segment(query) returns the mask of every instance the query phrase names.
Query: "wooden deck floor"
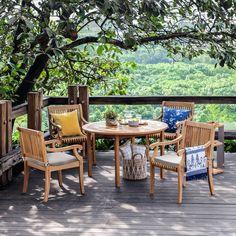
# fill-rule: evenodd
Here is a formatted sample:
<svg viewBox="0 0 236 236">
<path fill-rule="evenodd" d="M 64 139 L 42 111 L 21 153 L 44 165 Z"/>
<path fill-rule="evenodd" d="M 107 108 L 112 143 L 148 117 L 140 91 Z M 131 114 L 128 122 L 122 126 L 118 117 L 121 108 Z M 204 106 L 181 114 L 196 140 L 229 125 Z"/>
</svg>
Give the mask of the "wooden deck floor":
<svg viewBox="0 0 236 236">
<path fill-rule="evenodd" d="M 98 153 L 98 165 L 93 168 L 93 178 L 88 178 L 85 172 L 85 184 L 86 196 L 80 196 L 76 170 L 65 171 L 63 177 L 64 189 L 59 189 L 55 174 L 53 177 L 49 201 L 46 205 L 42 202 L 43 186 L 43 174 L 38 171 L 31 172 L 29 190 L 28 194 L 21 194 L 23 176 L 19 175 L 11 184 L 0 191 L 0 235 L 79 235 L 83 236 L 118 235 L 124 236 L 131 235 L 236 235 L 236 154 L 226 154 L 225 172 L 214 177 L 215 183 L 216 196 L 210 198 L 207 181 L 196 181 L 188 182 L 184 192 L 183 202 L 181 206 L 176 203 L 177 195 L 177 182 L 176 175 L 168 172 L 166 181 L 160 182 L 158 174 L 156 178 L 154 199 L 149 198 L 149 178 L 143 181 L 122 181 L 120 191 L 114 188 L 114 169 L 112 152 Z"/>
</svg>

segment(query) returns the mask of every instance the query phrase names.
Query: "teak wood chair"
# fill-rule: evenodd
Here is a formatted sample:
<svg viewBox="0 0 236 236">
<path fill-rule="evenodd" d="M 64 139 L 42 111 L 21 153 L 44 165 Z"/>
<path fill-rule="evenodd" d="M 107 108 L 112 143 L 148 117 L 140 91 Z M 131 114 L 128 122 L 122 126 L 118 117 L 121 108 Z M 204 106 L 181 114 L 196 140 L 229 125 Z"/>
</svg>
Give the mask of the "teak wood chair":
<svg viewBox="0 0 236 236">
<path fill-rule="evenodd" d="M 20 135 L 20 142 L 21 150 L 24 161 L 24 181 L 23 192 L 26 193 L 28 188 L 29 172 L 30 168 L 34 168 L 45 172 L 45 185 L 44 202 L 47 202 L 50 188 L 50 180 L 52 171 L 57 171 L 58 175 L 58 181 L 61 188 L 62 186 L 62 170 L 67 169 L 74 168 L 78 168 L 79 172 L 80 190 L 81 194 L 84 194 L 83 165 L 83 157 L 78 154 L 78 150 L 82 150 L 82 145 L 74 145 L 63 147 L 56 148 L 56 144 L 60 144 L 62 142 L 59 140 L 54 140 L 44 141 L 44 137 L 42 132 L 30 129 L 18 127 Z M 69 151 L 69 150 L 73 151 L 73 155 L 68 154 L 64 152 Z M 51 147 L 46 147 L 46 145 L 51 145 Z"/>
<path fill-rule="evenodd" d="M 85 158 L 85 152 L 86 148 L 85 148 L 87 140 L 87 136 L 85 132 L 81 129 L 83 125 L 88 123 L 83 116 L 83 112 L 81 104 L 77 104 L 73 105 L 67 105 L 49 106 L 48 108 L 49 128 L 50 134 L 52 138 L 57 139 L 61 139 L 62 143 L 69 144 L 82 144 L 83 148 L 83 154 L 82 154 Z M 62 131 L 62 127 L 54 121 L 53 116 L 53 114 L 59 114 L 66 113 L 74 111 L 75 109 L 78 113 L 78 120 L 81 131 L 81 135 L 63 136 Z M 93 164 L 96 164 L 95 141 L 95 135 L 92 135 L 92 139 L 93 155 Z"/>
<path fill-rule="evenodd" d="M 154 149 L 153 155 L 150 156 L 150 194 L 154 193 L 155 167 L 160 167 L 160 173 L 165 169 L 179 173 L 178 174 L 178 203 L 182 203 L 182 196 L 184 179 L 185 157 L 185 147 L 193 147 L 201 145 L 204 145 L 205 151 L 205 155 L 207 158 L 207 170 L 208 182 L 211 195 L 213 195 L 214 191 L 212 171 L 212 160 L 214 143 L 215 129 L 214 125 L 210 124 L 190 121 L 185 121 L 181 122 L 182 134 L 173 140 L 162 142 L 157 142 L 150 145 L 150 149 Z M 181 144 L 180 145 L 180 150 L 176 152 L 168 152 L 162 156 L 158 156 L 158 151 L 159 147 L 177 143 Z M 164 174 L 161 174 L 161 179 Z"/>
<path fill-rule="evenodd" d="M 188 102 L 170 101 L 163 101 L 161 107 L 161 111 L 160 116 L 154 119 L 157 120 L 163 121 L 164 113 L 164 107 L 176 109 L 181 110 L 189 110 L 189 116 L 188 114 L 187 120 L 191 120 L 190 121 L 193 119 L 194 107 L 194 103 L 192 102 Z M 164 138 L 168 140 L 172 140 L 176 138 L 177 136 L 177 132 L 165 132 L 164 134 Z M 161 137 L 160 136 L 160 134 L 154 134 L 156 135 L 152 135 L 152 137 L 157 138 Z"/>
</svg>

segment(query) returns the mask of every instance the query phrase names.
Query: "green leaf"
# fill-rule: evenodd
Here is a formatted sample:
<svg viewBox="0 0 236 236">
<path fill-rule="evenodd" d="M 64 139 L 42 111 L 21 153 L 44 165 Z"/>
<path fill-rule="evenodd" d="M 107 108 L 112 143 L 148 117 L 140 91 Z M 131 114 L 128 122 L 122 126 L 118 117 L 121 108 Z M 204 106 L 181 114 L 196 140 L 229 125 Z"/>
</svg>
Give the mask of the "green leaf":
<svg viewBox="0 0 236 236">
<path fill-rule="evenodd" d="M 34 24 L 30 21 L 28 20 L 29 19 L 25 20 L 26 25 L 29 29 L 33 29 L 34 28 Z"/>
<path fill-rule="evenodd" d="M 10 25 L 13 25 L 17 20 L 18 18 L 16 16 L 12 16 L 14 17 L 9 18 L 8 22 L 6 22 Z"/>
<path fill-rule="evenodd" d="M 50 28 L 46 27 L 45 30 L 48 36 L 51 37 L 53 36 L 53 32 Z"/>
<path fill-rule="evenodd" d="M 104 49 L 103 45 L 99 45 L 97 49 L 97 53 L 98 55 L 102 55 L 102 54 L 104 50 Z"/>
</svg>

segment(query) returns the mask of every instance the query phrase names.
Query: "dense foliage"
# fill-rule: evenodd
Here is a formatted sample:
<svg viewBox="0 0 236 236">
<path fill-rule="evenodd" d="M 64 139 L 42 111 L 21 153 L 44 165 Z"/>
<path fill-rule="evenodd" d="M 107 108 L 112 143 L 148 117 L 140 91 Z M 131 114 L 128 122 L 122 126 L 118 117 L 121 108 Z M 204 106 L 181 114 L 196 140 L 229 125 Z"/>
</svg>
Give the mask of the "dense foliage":
<svg viewBox="0 0 236 236">
<path fill-rule="evenodd" d="M 123 73 L 117 72 L 120 64 L 115 55 L 119 52 L 119 48 L 136 50 L 139 45 L 151 43 L 160 45 L 167 49 L 169 55 L 181 55 L 190 59 L 201 54 L 207 54 L 222 66 L 235 67 L 235 42 L 236 34 L 235 17 L 236 13 L 235 8 L 236 2 L 232 0 L 215 0 L 194 1 L 164 0 L 159 1 L 151 0 L 66 0 L 62 1 L 52 0 L 0 0 L 0 54 L 1 58 L 0 69 L 0 92 L 2 98 L 14 98 L 16 104 L 24 101 L 28 91 L 37 88 L 48 90 L 54 89 L 62 81 L 66 83 L 78 82 L 82 84 L 88 84 L 91 88 L 96 84 L 105 83 L 104 78 L 115 76 L 122 77 Z M 119 92 L 120 83 L 117 88 L 112 93 Z"/>
<path fill-rule="evenodd" d="M 138 63 L 135 67 L 129 68 L 128 73 L 130 78 L 128 83 L 127 94 L 139 96 L 160 95 L 166 96 L 171 95 L 195 95 L 199 96 L 203 95 L 210 96 L 235 96 L 236 86 L 236 71 L 228 68 L 214 67 L 215 62 L 206 56 L 202 56 L 190 61 L 188 61 L 182 58 L 175 62 L 170 60 L 167 56 L 167 52 L 161 48 L 155 48 L 155 50 L 149 51 L 141 49 L 136 52 L 123 55 L 122 60 L 134 60 Z M 235 129 L 236 127 L 234 123 L 236 120 L 236 109 L 235 105 L 224 105 L 212 104 L 210 105 L 197 105 L 195 112 L 195 119 L 199 121 L 211 121 L 209 120 L 219 121 L 227 123 L 227 129 Z M 117 112 L 122 116 L 125 110 L 129 109 L 135 112 L 143 115 L 143 118 L 150 119 L 158 116 L 160 110 L 159 106 L 146 105 L 140 106 L 131 106 L 119 105 L 121 106 L 116 106 Z M 103 106 L 91 106 L 91 120 L 96 120 L 103 119 L 102 114 L 106 107 Z M 98 89 L 95 95 L 103 95 L 103 91 Z M 149 63 L 153 61 L 153 65 Z M 142 65 L 139 61 L 142 60 Z"/>
<path fill-rule="evenodd" d="M 212 62 L 206 57 L 197 58 L 194 62 L 178 62 L 170 63 L 163 50 L 159 53 L 146 54 L 143 50 L 134 53 L 135 55 L 130 54 L 126 55 L 124 59 L 131 58 L 137 61 L 142 60 L 143 63 L 150 62 L 154 57 L 156 62 L 160 60 L 168 63 L 151 64 L 137 64 L 136 68 L 130 69 L 130 79 L 128 83 L 127 95 L 161 95 L 165 96 L 172 95 L 216 95 L 235 96 L 236 86 L 236 71 L 225 68 L 214 68 L 214 61 L 211 63 L 201 63 L 204 62 Z M 226 130 L 236 130 L 236 105 L 229 105 L 209 104 L 207 105 L 196 105 L 195 110 L 194 119 L 198 121 L 215 121 L 224 122 Z M 130 110 L 137 114 L 142 114 L 143 119 L 151 119 L 158 116 L 160 113 L 160 106 L 156 105 L 144 105 L 134 106 L 118 105 L 120 106 L 113 106 L 122 119 L 125 110 Z M 106 109 L 106 106 L 94 106 L 90 106 L 90 120 L 92 121 L 103 120 L 103 113 Z M 112 148 L 113 142 L 108 140 L 98 140 L 98 148 L 103 150 Z M 235 140 L 225 140 L 225 151 L 230 152 L 235 152 L 236 145 Z M 102 95 L 102 91 L 98 89 L 96 95 Z"/>
</svg>

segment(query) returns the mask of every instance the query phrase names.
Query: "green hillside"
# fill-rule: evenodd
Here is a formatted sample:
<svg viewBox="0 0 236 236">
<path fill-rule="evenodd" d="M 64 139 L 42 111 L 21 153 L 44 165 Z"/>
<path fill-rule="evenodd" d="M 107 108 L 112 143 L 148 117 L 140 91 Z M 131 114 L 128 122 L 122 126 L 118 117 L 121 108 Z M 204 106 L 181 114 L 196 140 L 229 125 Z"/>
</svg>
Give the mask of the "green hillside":
<svg viewBox="0 0 236 236">
<path fill-rule="evenodd" d="M 213 63 L 209 60 L 209 63 L 201 63 L 200 57 L 191 62 L 178 62 L 170 63 L 170 62 L 154 64 L 139 64 L 134 68 L 130 68 L 128 72 L 130 78 L 128 82 L 127 95 L 145 96 L 152 95 L 161 95 L 165 96 L 172 95 L 195 95 L 199 96 L 203 95 L 212 96 L 214 95 L 223 96 L 235 95 L 236 87 L 236 71 L 228 68 L 223 68 L 219 66 L 215 67 Z M 196 105 L 195 115 L 195 119 L 199 121 L 207 121 L 211 120 L 225 122 L 228 129 L 236 129 L 236 125 L 234 123 L 236 120 L 236 105 L 221 105 L 213 104 L 211 105 Z M 159 114 L 159 106 L 144 105 L 142 106 L 127 106 L 122 105 L 114 107 L 122 117 L 122 115 L 124 110 L 128 109 L 132 110 L 136 113 L 140 113 L 146 119 L 151 119 Z M 104 106 L 91 106 L 91 120 L 98 120 L 103 119 L 102 112 L 104 112 L 105 108 Z M 95 95 L 103 95 L 101 90 L 97 90 Z M 202 61 L 206 62 L 206 58 L 202 57 Z M 159 56 L 164 54 L 160 52 Z M 158 57 L 155 57 L 158 62 Z"/>
<path fill-rule="evenodd" d="M 146 64 L 139 64 L 136 69 L 130 71 L 130 78 L 127 94 L 132 95 L 205 95 L 209 96 L 218 95 L 234 95 L 236 90 L 236 71 L 219 67 L 215 68 L 214 65 L 198 63 L 194 64 L 188 64 L 181 62 L 177 62 L 175 63 Z"/>
</svg>

